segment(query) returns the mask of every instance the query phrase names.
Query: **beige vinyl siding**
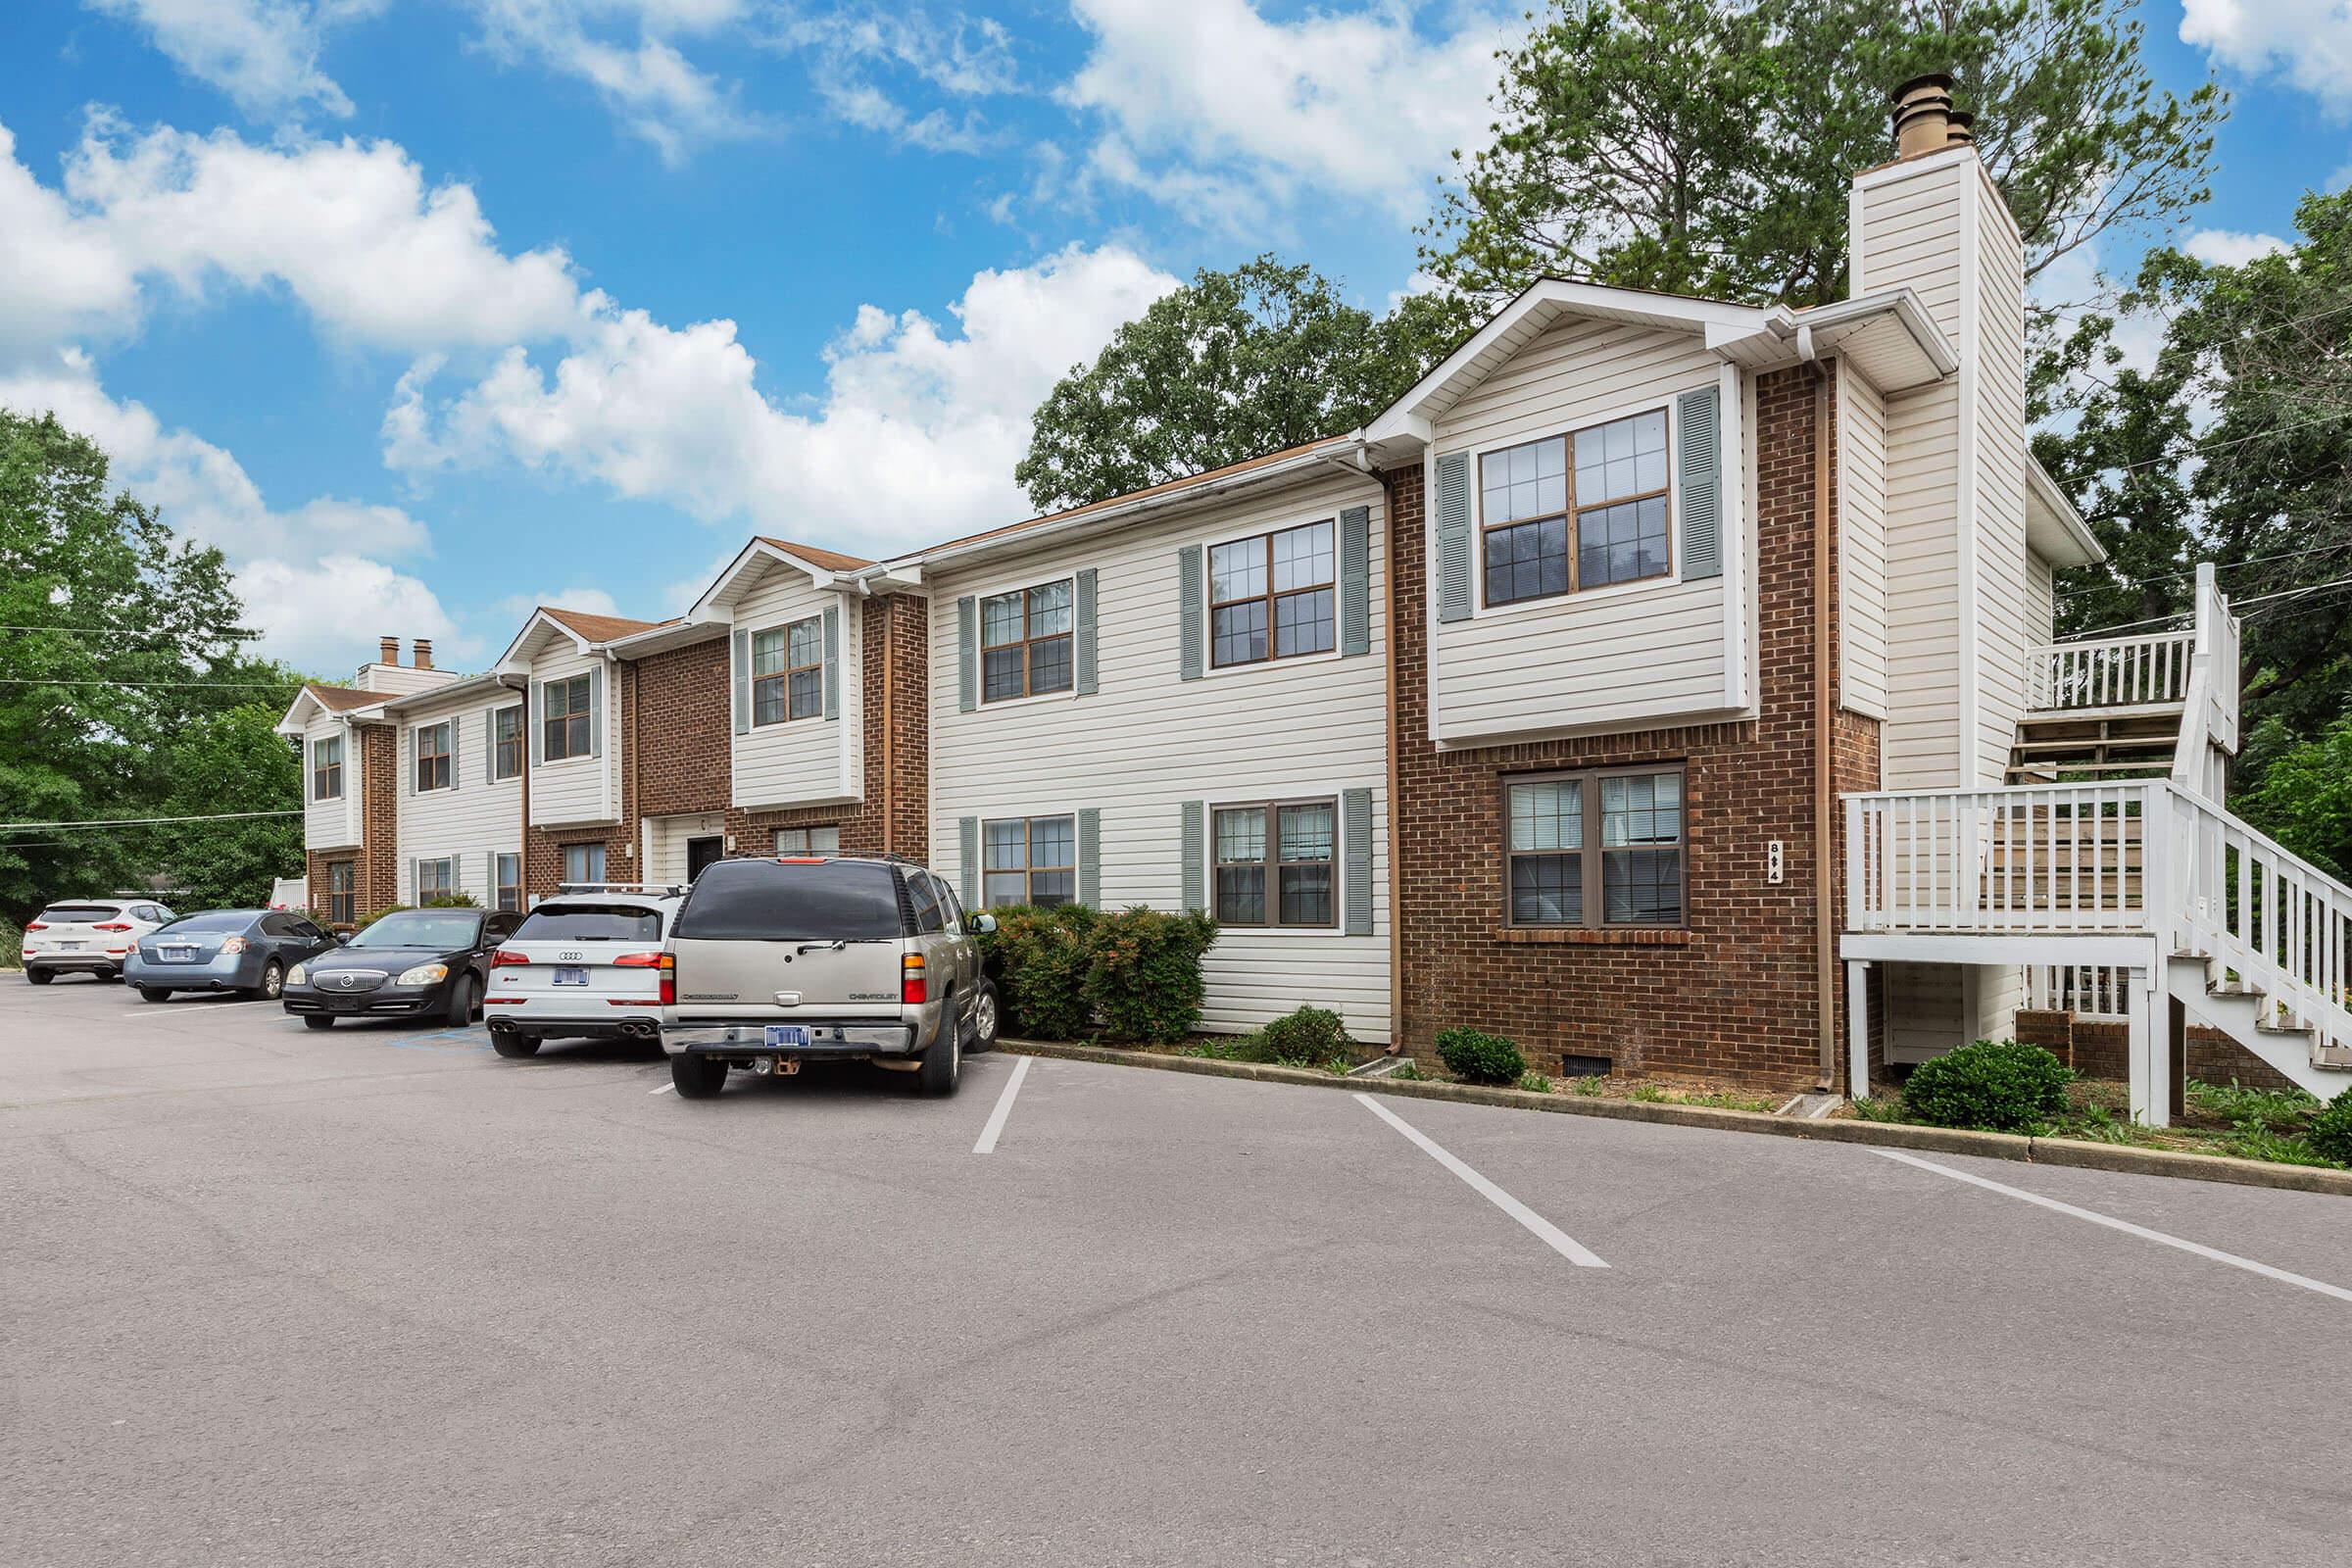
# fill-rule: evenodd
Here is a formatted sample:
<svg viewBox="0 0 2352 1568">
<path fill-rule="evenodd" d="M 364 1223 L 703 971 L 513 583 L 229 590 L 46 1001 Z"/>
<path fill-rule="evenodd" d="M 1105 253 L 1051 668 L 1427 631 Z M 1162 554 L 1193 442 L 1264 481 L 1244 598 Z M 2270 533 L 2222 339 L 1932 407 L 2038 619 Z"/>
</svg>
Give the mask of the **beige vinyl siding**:
<svg viewBox="0 0 2352 1568">
<path fill-rule="evenodd" d="M 1675 446 L 1674 400 L 1681 392 L 1721 385 L 1720 363 L 1694 334 L 1574 319 L 1547 330 L 1447 413 L 1434 433 L 1433 457 L 1461 451 L 1471 456 L 1473 617 L 1463 622 L 1431 621 L 1433 736 L 1441 745 L 1565 730 L 1633 726 L 1722 711 L 1726 707 L 1726 597 L 1733 573 L 1681 583 L 1680 496 L 1671 522 L 1676 576 L 1492 610 L 1484 605 L 1479 454 L 1654 408 L 1669 411 L 1669 454 Z M 1746 548 L 1743 536 L 1730 533 L 1728 504 L 1725 551 Z M 1725 463 L 1725 483 L 1742 482 L 1744 466 Z M 1725 420 L 1740 416 L 1727 401 Z"/>
<path fill-rule="evenodd" d="M 753 727 L 732 737 L 732 804 L 740 808 L 776 808 L 857 799 L 860 793 L 862 734 L 860 718 L 858 607 L 857 601 L 816 588 L 805 572 L 774 562 L 738 598 L 732 612 L 733 629 L 755 634 L 821 615 L 827 608 L 840 608 L 840 717 L 813 716 Z"/>
<path fill-rule="evenodd" d="M 617 817 L 616 768 L 621 748 L 617 708 L 618 682 L 608 668 L 604 678 L 603 757 L 576 757 L 558 761 L 535 760 L 529 763 L 530 818 L 534 826 L 553 827 L 608 821 Z M 534 691 L 530 718 L 535 726 L 545 718 L 537 690 L 547 683 L 591 673 L 602 662 L 597 656 L 580 653 L 568 639 L 552 635 L 530 668 Z"/>
<path fill-rule="evenodd" d="M 370 663 L 361 667 L 355 682 L 357 689 L 396 696 L 411 695 L 455 682 L 461 678 L 455 671 L 435 669 L 419 669 L 411 665 Z"/>
<path fill-rule="evenodd" d="M 721 812 L 649 818 L 645 824 L 644 880 L 658 884 L 684 883 L 688 872 L 688 843 L 692 838 L 723 836 L 725 822 Z"/>
<path fill-rule="evenodd" d="M 302 790 L 305 807 L 305 847 L 310 850 L 356 847 L 360 840 L 360 792 L 363 773 L 359 764 L 360 735 L 330 717 L 312 720 L 303 733 Z M 337 737 L 343 741 L 342 797 L 320 802 L 312 799 L 315 746 L 318 741 Z"/>
<path fill-rule="evenodd" d="M 1841 662 L 1840 694 L 1844 707 L 1884 719 L 1887 710 L 1886 584 L 1886 416 L 1884 396 L 1848 364 L 1841 367 L 1838 381 L 1839 606 Z"/>
<path fill-rule="evenodd" d="M 1183 902 L 1182 803 L 1245 804 L 1368 789 L 1373 797 L 1372 936 L 1225 930 L 1206 957 L 1205 1029 L 1242 1033 L 1307 1003 L 1337 1008 L 1357 1038 L 1384 1043 L 1390 1034 L 1386 698 L 1388 540 L 1380 487 L 1332 473 L 1266 497 L 1228 501 L 1036 552 L 1019 561 L 938 570 L 931 599 L 931 863 L 961 887 L 960 820 L 1101 811 L 1101 905 L 1177 909 Z M 1371 652 L 1278 662 L 1179 679 L 1179 548 L 1330 518 L 1356 505 L 1371 510 Z M 957 599 L 1045 582 L 1085 567 L 1098 569 L 1099 692 L 1084 696 L 1054 695 L 959 709 Z"/>
<path fill-rule="evenodd" d="M 487 907 L 495 905 L 492 853 L 518 854 L 521 842 L 521 779 L 491 782 L 485 715 L 499 708 L 515 706 L 519 692 L 503 692 L 494 697 L 477 691 L 469 699 L 448 704 L 414 705 L 399 716 L 399 769 L 395 792 L 401 902 L 416 901 L 416 861 L 453 857 L 457 859 L 456 887 Z M 455 790 L 418 793 L 414 789 L 416 731 L 421 726 L 446 720 L 452 722 Z"/>
<path fill-rule="evenodd" d="M 1977 781 L 2000 784 L 2025 707 L 2027 651 L 2034 639 L 2030 630 L 2026 534 L 2028 437 L 2026 418 L 2025 311 L 2022 247 L 1999 196 L 1979 168 L 1968 169 L 1978 229 L 1979 313 L 1976 327 L 1979 492 L 1977 517 L 1979 603 Z"/>
<path fill-rule="evenodd" d="M 2029 647 L 2047 645 L 2055 641 L 2056 600 L 2054 569 L 2048 561 L 2036 553 L 2028 551 L 2026 575 L 2028 602 L 2026 633 Z"/>
</svg>

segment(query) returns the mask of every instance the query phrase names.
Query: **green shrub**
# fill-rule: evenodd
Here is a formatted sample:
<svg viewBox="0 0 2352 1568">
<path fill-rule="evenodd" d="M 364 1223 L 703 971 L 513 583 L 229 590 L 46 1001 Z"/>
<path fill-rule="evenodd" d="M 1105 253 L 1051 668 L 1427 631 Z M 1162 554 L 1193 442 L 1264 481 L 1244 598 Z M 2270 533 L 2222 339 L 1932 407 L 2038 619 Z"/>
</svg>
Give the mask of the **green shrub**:
<svg viewBox="0 0 2352 1568">
<path fill-rule="evenodd" d="M 1409 1059 L 1403 1061 L 1387 1076 L 1394 1079 L 1405 1081 L 1421 1081 L 1424 1076 L 1413 1061 Z"/>
<path fill-rule="evenodd" d="M 2340 1093 L 2311 1119 L 2305 1137 L 2310 1148 L 2324 1157 L 2343 1165 L 2352 1165 L 2352 1088 Z"/>
<path fill-rule="evenodd" d="M 2039 1047 L 2009 1042 L 1978 1041 L 1918 1065 L 1903 1087 L 1903 1103 L 1913 1118 L 1931 1125 L 2002 1131 L 2026 1131 L 2066 1113 L 2069 1107 L 2066 1090 L 2075 1075 L 2049 1052 Z"/>
<path fill-rule="evenodd" d="M 1072 1040 L 1091 1033 L 1093 1009 L 1085 994 L 1090 940 L 1099 917 L 1091 907 L 1072 905 L 1047 908 L 1022 906 L 995 909 L 998 930 L 979 938 L 987 970 L 997 985 L 1004 1031 L 1014 1036 L 1047 1040 Z"/>
<path fill-rule="evenodd" d="M 1259 1033 L 1265 1060 L 1288 1066 L 1316 1066 L 1337 1057 L 1346 1058 L 1349 1042 L 1340 1015 L 1334 1011 L 1309 1005 L 1268 1022 Z"/>
<path fill-rule="evenodd" d="M 14 923 L 4 918 L 0 918 L 0 968 L 22 968 L 22 931 Z"/>
<path fill-rule="evenodd" d="M 429 900 L 420 906 L 398 905 L 387 906 L 361 917 L 352 928 L 353 935 L 387 915 L 413 908 L 478 908 L 481 905 L 471 896 L 461 892 Z"/>
<path fill-rule="evenodd" d="M 1182 1039 L 1199 1020 L 1204 990 L 1200 959 L 1217 935 L 1214 922 L 1204 914 L 1156 911 L 1141 906 L 1098 917 L 1090 939 L 1090 960 L 1082 992 L 1101 1022 L 1104 1039 L 1117 1043 L 1167 1043 Z"/>
<path fill-rule="evenodd" d="M 1523 1091 L 1540 1094 L 1548 1094 L 1552 1092 L 1552 1083 L 1546 1076 L 1530 1070 L 1522 1073 L 1516 1083 L 1516 1087 Z"/>
<path fill-rule="evenodd" d="M 1438 1054 L 1449 1072 L 1462 1081 L 1479 1084 L 1505 1085 L 1515 1083 L 1528 1068 L 1514 1041 L 1467 1027 L 1455 1027 L 1439 1032 L 1435 1042 Z"/>
</svg>

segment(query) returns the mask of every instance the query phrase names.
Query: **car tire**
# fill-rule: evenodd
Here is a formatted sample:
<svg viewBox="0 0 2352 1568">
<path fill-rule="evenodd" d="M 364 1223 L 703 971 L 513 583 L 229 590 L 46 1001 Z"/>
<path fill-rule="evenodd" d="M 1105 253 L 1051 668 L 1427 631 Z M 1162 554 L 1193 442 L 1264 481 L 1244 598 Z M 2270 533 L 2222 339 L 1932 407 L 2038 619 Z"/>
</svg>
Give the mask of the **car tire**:
<svg viewBox="0 0 2352 1568">
<path fill-rule="evenodd" d="M 944 1098 L 954 1094 L 958 1081 L 963 1031 L 954 1004 L 954 998 L 950 998 L 941 1031 L 942 1037 L 921 1056 L 921 1063 L 915 1075 L 915 1093 L 928 1098 Z"/>
<path fill-rule="evenodd" d="M 303 1020 L 307 1028 L 317 1030 L 331 1029 L 336 1021 L 332 1016 L 313 1014 L 304 1016 Z"/>
<path fill-rule="evenodd" d="M 490 1031 L 492 1047 L 501 1057 L 512 1059 L 525 1059 L 536 1055 L 542 1044 L 540 1038 L 524 1035 L 511 1029 L 499 1028 Z"/>
<path fill-rule="evenodd" d="M 673 1087 L 680 1098 L 698 1100 L 716 1098 L 722 1092 L 728 1069 L 725 1061 L 687 1054 L 669 1056 L 669 1063 Z"/>
<path fill-rule="evenodd" d="M 34 985 L 48 985 L 54 977 L 52 971 L 28 966 L 25 970 L 25 977 L 28 983 Z"/>
<path fill-rule="evenodd" d="M 147 1003 L 163 1003 L 168 1002 L 172 994 L 169 988 L 145 986 L 137 987 L 140 999 Z"/>
<path fill-rule="evenodd" d="M 259 985 L 244 994 L 253 1000 L 275 1001 L 280 999 L 283 987 L 284 971 L 278 960 L 272 958 L 267 962 Z"/>
<path fill-rule="evenodd" d="M 1000 1003 L 997 991 L 993 984 L 983 980 L 975 997 L 973 1026 L 966 1050 L 972 1054 L 982 1054 L 996 1049 L 1001 1027 Z"/>
<path fill-rule="evenodd" d="M 478 981 L 468 973 L 454 983 L 445 1019 L 448 1026 L 461 1028 L 469 1026 L 480 1010 Z"/>
<path fill-rule="evenodd" d="M 107 969 L 98 972 L 97 978 L 104 983 L 117 983 L 122 981 L 122 972 L 117 969 Z"/>
</svg>

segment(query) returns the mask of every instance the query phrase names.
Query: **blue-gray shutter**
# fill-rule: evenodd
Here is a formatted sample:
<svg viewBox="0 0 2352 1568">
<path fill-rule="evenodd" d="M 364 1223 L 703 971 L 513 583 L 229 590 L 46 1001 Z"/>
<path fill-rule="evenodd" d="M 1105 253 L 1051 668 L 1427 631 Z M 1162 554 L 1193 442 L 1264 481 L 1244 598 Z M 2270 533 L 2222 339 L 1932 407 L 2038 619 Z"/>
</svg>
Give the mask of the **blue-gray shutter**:
<svg viewBox="0 0 2352 1568">
<path fill-rule="evenodd" d="M 1188 680 L 1201 678 L 1205 668 L 1205 588 L 1203 555 L 1200 545 L 1184 546 L 1179 552 L 1180 678 Z"/>
<path fill-rule="evenodd" d="M 525 726 L 528 733 L 529 755 L 531 765 L 536 766 L 544 762 L 544 726 L 541 720 L 544 713 L 544 682 L 533 680 L 525 684 Z"/>
<path fill-rule="evenodd" d="M 462 723 L 453 715 L 448 721 L 451 732 L 449 747 L 451 764 L 449 789 L 454 792 L 462 786 Z"/>
<path fill-rule="evenodd" d="M 1371 792 L 1367 787 L 1344 791 L 1341 798 L 1344 864 L 1344 905 L 1345 934 L 1351 936 L 1370 936 L 1373 931 L 1373 863 Z"/>
<path fill-rule="evenodd" d="M 979 872 L 981 829 L 980 819 L 974 815 L 959 818 L 960 858 L 959 863 L 961 900 L 967 908 L 976 910 L 984 907 L 981 899 L 981 880 Z"/>
<path fill-rule="evenodd" d="M 822 613 L 822 659 L 823 716 L 829 720 L 840 717 L 841 702 L 840 637 L 840 610 L 838 606 L 825 608 Z"/>
<path fill-rule="evenodd" d="M 485 852 L 485 875 L 482 902 L 484 907 L 493 909 L 497 907 L 498 881 L 497 876 L 497 864 L 498 851 Z"/>
<path fill-rule="evenodd" d="M 1682 511 L 1681 575 L 1684 580 L 1718 577 L 1722 572 L 1720 522 L 1720 391 L 1712 387 L 1682 394 L 1678 401 L 1678 485 Z"/>
<path fill-rule="evenodd" d="M 967 712 L 974 710 L 977 705 L 978 687 L 978 652 L 977 602 L 974 596 L 965 596 L 957 600 L 959 678 L 959 710 Z"/>
<path fill-rule="evenodd" d="M 485 784 L 497 781 L 496 719 L 499 709 L 494 707 L 485 710 L 483 716 L 483 777 Z"/>
<path fill-rule="evenodd" d="M 413 858 L 409 861 L 410 871 L 410 882 L 408 903 L 414 906 L 421 905 L 423 896 L 421 870 L 422 858 Z"/>
<path fill-rule="evenodd" d="M 1436 462 L 1436 493 L 1435 506 L 1438 576 L 1438 612 L 1441 622 L 1464 621 L 1472 614 L 1470 534 L 1469 455 L 1457 453 L 1442 456 Z"/>
<path fill-rule="evenodd" d="M 602 758 L 604 745 L 605 706 L 605 667 L 601 662 L 592 666 L 590 673 L 590 702 L 591 733 L 589 753 L 590 758 Z"/>
<path fill-rule="evenodd" d="M 751 726 L 751 672 L 750 632 L 744 629 L 736 629 L 732 635 L 732 717 L 734 734 L 746 734 Z"/>
<path fill-rule="evenodd" d="M 414 725 L 403 724 L 398 732 L 396 748 L 396 760 L 401 776 L 400 793 L 406 797 L 415 793 L 415 765 Z"/>
<path fill-rule="evenodd" d="M 1185 910 L 1201 910 L 1207 908 L 1205 858 L 1206 850 L 1205 808 L 1202 802 L 1184 802 L 1181 807 L 1182 897 Z"/>
<path fill-rule="evenodd" d="M 1097 648 L 1097 607 L 1098 573 L 1096 568 L 1082 568 L 1075 574 L 1074 603 L 1074 683 L 1077 694 L 1092 694 L 1098 691 Z"/>
<path fill-rule="evenodd" d="M 1090 907 L 1099 908 L 1101 904 L 1100 863 L 1100 809 L 1083 808 L 1077 813 L 1077 902 Z"/>
<path fill-rule="evenodd" d="M 1369 507 L 1346 509 L 1340 515 L 1338 571 L 1340 651 L 1344 656 L 1367 654 L 1370 649 Z"/>
</svg>

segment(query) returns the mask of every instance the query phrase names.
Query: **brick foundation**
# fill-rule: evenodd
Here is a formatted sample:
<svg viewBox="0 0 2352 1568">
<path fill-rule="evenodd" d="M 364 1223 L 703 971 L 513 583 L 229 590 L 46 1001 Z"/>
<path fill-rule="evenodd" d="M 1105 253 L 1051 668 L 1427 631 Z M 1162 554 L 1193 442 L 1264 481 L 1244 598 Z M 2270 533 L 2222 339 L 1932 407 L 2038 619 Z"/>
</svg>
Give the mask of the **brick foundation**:
<svg viewBox="0 0 2352 1568">
<path fill-rule="evenodd" d="M 2129 1024 L 2121 1019 L 2085 1018 L 2063 1012 L 2020 1009 L 2016 1019 L 2016 1040 L 2048 1048 L 2080 1075 L 2104 1081 L 2129 1082 Z M 2282 1090 L 2295 1088 L 2293 1082 L 2221 1031 L 2194 1024 L 2186 1030 L 2187 1078 L 2221 1086 L 2234 1081 L 2250 1089 Z"/>
</svg>

